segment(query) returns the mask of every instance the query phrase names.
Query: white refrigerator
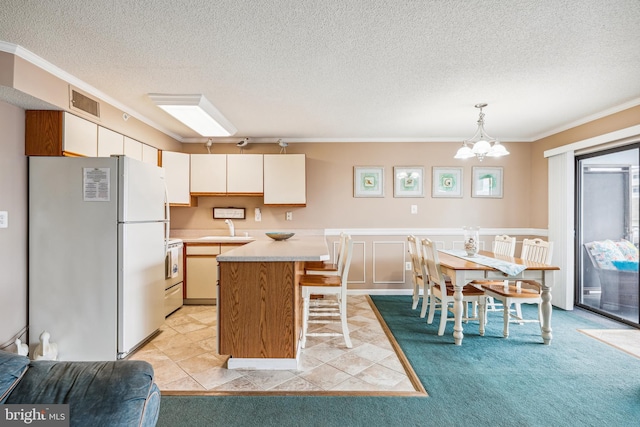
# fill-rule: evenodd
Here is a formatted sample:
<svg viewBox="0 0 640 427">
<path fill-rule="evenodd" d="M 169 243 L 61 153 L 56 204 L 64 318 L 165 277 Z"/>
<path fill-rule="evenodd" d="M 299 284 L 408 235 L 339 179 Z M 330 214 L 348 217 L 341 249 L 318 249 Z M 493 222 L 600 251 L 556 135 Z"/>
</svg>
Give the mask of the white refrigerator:
<svg viewBox="0 0 640 427">
<path fill-rule="evenodd" d="M 169 214 L 163 168 L 122 156 L 98 158 L 29 157 L 29 340 L 32 356 L 42 331 L 50 332 L 50 341 L 57 343 L 58 360 L 114 360 L 123 358 L 158 330 L 164 321 L 164 296 L 166 243 L 169 232 Z"/>
</svg>

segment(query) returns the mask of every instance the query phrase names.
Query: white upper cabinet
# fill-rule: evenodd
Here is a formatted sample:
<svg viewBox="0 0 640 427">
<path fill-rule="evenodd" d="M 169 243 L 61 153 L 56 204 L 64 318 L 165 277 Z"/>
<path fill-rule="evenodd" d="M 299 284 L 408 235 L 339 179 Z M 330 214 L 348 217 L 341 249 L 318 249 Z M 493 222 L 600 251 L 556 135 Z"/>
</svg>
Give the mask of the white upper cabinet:
<svg viewBox="0 0 640 427">
<path fill-rule="evenodd" d="M 227 194 L 263 195 L 263 154 L 229 154 L 227 157 Z"/>
<path fill-rule="evenodd" d="M 142 161 L 149 164 L 158 165 L 158 149 L 154 147 L 150 146 L 146 144 L 142 144 Z"/>
<path fill-rule="evenodd" d="M 118 133 L 98 125 L 98 128 L 97 157 L 108 157 L 112 155 L 120 155 L 124 154 L 123 148 L 124 140 L 124 136 Z"/>
<path fill-rule="evenodd" d="M 306 205 L 306 158 L 304 154 L 278 154 L 274 155 L 264 154 L 264 205 L 289 205 L 302 206 Z"/>
<path fill-rule="evenodd" d="M 191 206 L 190 185 L 190 154 L 167 151 L 162 151 L 162 166 L 165 170 L 165 177 L 170 204 L 176 205 Z"/>
<path fill-rule="evenodd" d="M 223 154 L 191 154 L 191 193 L 194 195 L 207 195 L 226 194 L 227 190 L 227 155 Z"/>
<path fill-rule="evenodd" d="M 94 123 L 71 114 L 65 112 L 64 116 L 63 137 L 63 152 L 72 155 L 76 155 L 90 157 L 97 157 L 97 151 L 98 126 Z"/>
<path fill-rule="evenodd" d="M 124 136 L 124 155 L 140 161 L 144 160 L 143 159 L 143 155 L 142 148 L 143 144 L 140 142 L 131 138 Z"/>
</svg>

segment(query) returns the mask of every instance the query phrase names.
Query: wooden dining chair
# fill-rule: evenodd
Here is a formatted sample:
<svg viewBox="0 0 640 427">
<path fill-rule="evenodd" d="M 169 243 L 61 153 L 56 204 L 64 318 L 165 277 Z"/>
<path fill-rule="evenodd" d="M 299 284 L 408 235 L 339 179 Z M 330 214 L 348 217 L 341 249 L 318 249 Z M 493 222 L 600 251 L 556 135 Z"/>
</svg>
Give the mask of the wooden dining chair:
<svg viewBox="0 0 640 427">
<path fill-rule="evenodd" d="M 343 336 L 346 347 L 351 348 L 352 344 L 350 339 L 347 318 L 347 289 L 348 275 L 352 258 L 353 242 L 351 236 L 347 235 L 345 239 L 345 244 L 343 249 L 344 261 L 339 267 L 338 274 L 332 275 L 310 274 L 300 275 L 299 282 L 303 302 L 301 347 L 305 349 L 307 337 L 330 336 Z M 334 324 L 338 322 L 341 326 L 341 332 L 335 332 L 309 331 L 309 324 Z M 321 297 L 312 298 L 312 295 Z"/>
<path fill-rule="evenodd" d="M 431 325 L 436 310 L 440 310 L 441 314 L 438 335 L 443 336 L 447 321 L 453 321 L 455 317 L 451 317 L 447 314 L 454 311 L 451 305 L 454 303 L 454 288 L 452 283 L 442 272 L 439 261 L 437 249 L 434 244 L 430 239 L 426 238 L 421 240 L 423 255 L 424 275 L 428 278 L 431 295 L 427 323 Z M 462 321 L 468 321 L 475 320 L 479 321 L 479 329 L 481 336 L 484 333 L 485 293 L 484 291 L 468 283 L 462 290 L 463 304 L 467 302 L 477 303 L 479 307 L 477 316 L 463 316 Z"/>
<path fill-rule="evenodd" d="M 505 235 L 499 235 L 494 238 L 492 245 L 492 252 L 495 254 L 513 257 L 515 252 L 516 244 L 516 238 Z M 486 311 L 502 311 L 502 305 L 495 302 L 495 299 L 492 297 L 488 297 L 486 303 Z M 491 277 L 485 276 L 486 279 Z M 485 318 L 486 321 L 486 315 Z"/>
<path fill-rule="evenodd" d="M 509 335 L 509 323 L 518 323 L 520 324 L 532 322 L 540 323 L 542 298 L 541 299 L 542 289 L 541 284 L 533 280 L 495 280 L 474 281 L 473 283 L 481 286 L 488 298 L 491 297 L 502 302 L 503 306 L 503 335 L 506 339 Z M 524 239 L 520 258 L 525 260 L 547 264 L 551 264 L 553 243 L 537 239 Z M 537 304 L 538 308 L 538 314 L 537 319 L 525 319 L 522 314 L 521 304 Z M 515 305 L 515 315 L 511 309 L 511 305 Z"/>
<path fill-rule="evenodd" d="M 338 250 L 335 263 L 322 261 L 309 261 L 305 262 L 304 267 L 305 274 L 315 274 L 334 275 L 338 275 L 338 273 L 341 268 L 344 261 L 344 247 L 347 234 L 343 232 L 340 234 Z"/>
<path fill-rule="evenodd" d="M 413 286 L 412 303 L 412 309 L 416 309 L 422 297 L 422 304 L 420 317 L 423 318 L 425 317 L 429 301 L 429 297 L 428 286 L 425 286 L 425 282 L 422 269 L 422 251 L 418 239 L 413 235 L 409 235 L 407 238 L 407 243 L 408 251 L 412 268 L 412 282 Z"/>
</svg>

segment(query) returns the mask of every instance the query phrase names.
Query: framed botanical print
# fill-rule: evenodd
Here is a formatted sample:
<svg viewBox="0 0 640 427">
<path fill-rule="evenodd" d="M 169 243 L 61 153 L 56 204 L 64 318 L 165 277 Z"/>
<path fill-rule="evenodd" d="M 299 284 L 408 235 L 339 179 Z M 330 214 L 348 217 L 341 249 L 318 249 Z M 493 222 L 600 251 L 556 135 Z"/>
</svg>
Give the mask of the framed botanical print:
<svg viewBox="0 0 640 427">
<path fill-rule="evenodd" d="M 394 197 L 424 197 L 424 168 L 417 166 L 396 166 L 394 169 Z"/>
<path fill-rule="evenodd" d="M 380 166 L 354 166 L 354 197 L 384 197 L 384 167 Z"/>
<path fill-rule="evenodd" d="M 432 197 L 462 197 L 462 184 L 463 168 L 459 167 L 433 167 L 433 176 Z"/>
<path fill-rule="evenodd" d="M 472 197 L 499 198 L 503 197 L 503 167 L 473 167 L 472 190 Z"/>
</svg>

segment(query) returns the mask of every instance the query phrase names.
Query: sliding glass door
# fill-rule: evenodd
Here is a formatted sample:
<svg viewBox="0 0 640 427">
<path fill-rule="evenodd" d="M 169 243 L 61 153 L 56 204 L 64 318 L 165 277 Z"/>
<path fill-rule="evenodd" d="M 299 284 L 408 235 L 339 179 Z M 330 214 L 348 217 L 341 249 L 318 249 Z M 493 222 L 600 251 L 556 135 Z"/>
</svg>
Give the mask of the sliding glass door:
<svg viewBox="0 0 640 427">
<path fill-rule="evenodd" d="M 632 145 L 576 157 L 577 188 L 576 219 L 576 305 L 583 307 L 636 326 L 640 325 L 639 303 L 640 285 L 638 272 L 639 216 L 639 172 L 640 144 Z"/>
</svg>

